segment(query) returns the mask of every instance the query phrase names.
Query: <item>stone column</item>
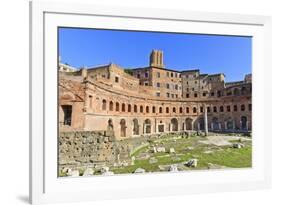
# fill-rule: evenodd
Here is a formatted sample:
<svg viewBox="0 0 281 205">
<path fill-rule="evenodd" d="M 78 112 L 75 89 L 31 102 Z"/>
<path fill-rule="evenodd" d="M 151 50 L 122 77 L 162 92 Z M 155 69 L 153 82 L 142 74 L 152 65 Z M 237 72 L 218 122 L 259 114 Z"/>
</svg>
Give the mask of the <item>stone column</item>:
<svg viewBox="0 0 281 205">
<path fill-rule="evenodd" d="M 205 136 L 208 136 L 208 121 L 207 112 L 207 108 L 205 105 L 204 110 L 204 124 L 205 132 Z"/>
<path fill-rule="evenodd" d="M 213 122 L 211 122 L 211 130 L 214 130 L 213 126 Z"/>
<path fill-rule="evenodd" d="M 242 130 L 242 121 L 240 121 L 240 130 Z"/>
<path fill-rule="evenodd" d="M 218 123 L 219 129 L 221 132 L 221 123 Z"/>
<path fill-rule="evenodd" d="M 227 122 L 225 121 L 224 125 L 225 123 L 225 130 L 227 130 Z"/>
<path fill-rule="evenodd" d="M 154 128 L 156 134 L 157 132 L 158 134 L 157 123 L 157 119 L 155 117 L 155 124 L 154 122 L 155 126 L 155 130 Z"/>
</svg>

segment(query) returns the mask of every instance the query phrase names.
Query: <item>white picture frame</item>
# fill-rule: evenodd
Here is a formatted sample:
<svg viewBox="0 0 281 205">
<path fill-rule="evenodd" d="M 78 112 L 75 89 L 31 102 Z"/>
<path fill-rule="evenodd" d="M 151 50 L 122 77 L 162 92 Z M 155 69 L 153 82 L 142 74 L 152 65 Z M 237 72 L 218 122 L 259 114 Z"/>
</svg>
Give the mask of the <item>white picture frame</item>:
<svg viewBox="0 0 281 205">
<path fill-rule="evenodd" d="M 203 12 L 193 12 L 181 10 L 144 9 L 100 6 L 88 4 L 35 1 L 30 3 L 30 128 L 30 203 L 39 204 L 55 202 L 68 202 L 139 197 L 159 196 L 227 191 L 236 191 L 265 188 L 269 188 L 271 184 L 271 18 L 263 16 L 213 13 Z M 56 127 L 57 111 L 57 98 L 56 94 L 57 86 L 57 36 L 56 30 L 58 26 L 131 29 L 140 30 L 201 33 L 228 35 L 252 35 L 254 40 L 253 47 L 253 167 L 249 169 L 233 170 L 199 171 L 179 173 L 152 174 L 128 176 L 90 177 L 61 179 L 57 177 L 56 159 L 57 155 L 57 131 Z M 109 20 L 101 25 L 100 21 L 105 19 Z"/>
</svg>

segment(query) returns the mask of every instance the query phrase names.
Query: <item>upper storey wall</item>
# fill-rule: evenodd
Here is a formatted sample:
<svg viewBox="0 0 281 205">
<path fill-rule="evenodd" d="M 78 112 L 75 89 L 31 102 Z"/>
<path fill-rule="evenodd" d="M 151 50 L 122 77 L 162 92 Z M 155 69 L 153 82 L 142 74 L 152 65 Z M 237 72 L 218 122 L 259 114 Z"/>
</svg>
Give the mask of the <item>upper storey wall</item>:
<svg viewBox="0 0 281 205">
<path fill-rule="evenodd" d="M 242 81 L 230 83 L 225 83 L 225 77 L 223 73 L 209 75 L 207 74 L 200 74 L 200 70 L 194 70 L 178 71 L 164 68 L 163 57 L 163 52 L 158 50 L 153 50 L 150 56 L 150 66 L 141 68 L 126 70 L 115 64 L 111 64 L 88 69 L 83 69 L 73 72 L 67 72 L 73 75 L 80 75 L 90 81 L 93 81 L 108 86 L 112 89 L 120 90 L 124 93 L 137 93 L 148 98 L 156 98 L 160 100 L 172 100 L 182 99 L 190 101 L 204 100 L 220 98 L 224 96 L 229 96 L 234 93 L 234 89 L 228 89 L 228 87 L 237 86 L 239 87 L 240 93 L 247 93 L 243 90 L 248 90 L 247 94 L 251 94 L 251 88 L 246 88 L 245 84 L 251 84 L 251 75 L 246 75 L 244 80 Z"/>
</svg>

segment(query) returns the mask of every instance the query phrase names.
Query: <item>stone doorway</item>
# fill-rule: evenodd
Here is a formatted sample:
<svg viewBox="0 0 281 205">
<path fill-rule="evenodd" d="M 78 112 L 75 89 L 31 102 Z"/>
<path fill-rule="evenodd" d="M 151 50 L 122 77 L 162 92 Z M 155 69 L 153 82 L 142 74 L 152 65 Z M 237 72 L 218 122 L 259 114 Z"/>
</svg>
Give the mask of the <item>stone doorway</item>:
<svg viewBox="0 0 281 205">
<path fill-rule="evenodd" d="M 126 137 L 126 130 L 127 126 L 126 128 L 126 123 L 125 119 L 121 119 L 120 124 L 121 129 L 119 130 L 121 131 L 120 134 L 121 137 Z"/>
<path fill-rule="evenodd" d="M 178 120 L 175 118 L 174 117 L 171 121 L 172 129 L 172 131 L 178 131 Z"/>
<path fill-rule="evenodd" d="M 158 132 L 164 132 L 164 124 L 159 124 L 158 127 Z"/>
<path fill-rule="evenodd" d="M 150 134 L 151 132 L 151 121 L 148 119 L 146 119 L 144 123 L 144 134 Z"/>
<path fill-rule="evenodd" d="M 219 122 L 217 117 L 214 117 L 212 120 L 212 129 L 215 130 L 220 130 Z"/>
<path fill-rule="evenodd" d="M 139 126 L 138 121 L 139 120 L 135 119 L 133 121 L 133 135 L 139 135 Z"/>
<path fill-rule="evenodd" d="M 62 105 L 61 108 L 62 106 L 63 114 L 63 125 L 66 125 L 71 126 L 72 110 L 72 106 L 70 105 Z"/>
<path fill-rule="evenodd" d="M 247 130 L 247 117 L 246 116 L 242 116 L 241 119 L 241 130 Z"/>
<path fill-rule="evenodd" d="M 226 129 L 229 130 L 233 130 L 234 129 L 234 125 L 233 120 L 229 119 L 226 124 Z"/>
<path fill-rule="evenodd" d="M 192 124 L 193 120 L 191 118 L 187 118 L 185 121 L 186 126 L 186 130 L 192 130 Z"/>
<path fill-rule="evenodd" d="M 204 121 L 203 117 L 202 119 L 201 117 L 198 122 L 198 129 L 201 130 L 205 130 L 204 123 L 205 125 Z"/>
</svg>

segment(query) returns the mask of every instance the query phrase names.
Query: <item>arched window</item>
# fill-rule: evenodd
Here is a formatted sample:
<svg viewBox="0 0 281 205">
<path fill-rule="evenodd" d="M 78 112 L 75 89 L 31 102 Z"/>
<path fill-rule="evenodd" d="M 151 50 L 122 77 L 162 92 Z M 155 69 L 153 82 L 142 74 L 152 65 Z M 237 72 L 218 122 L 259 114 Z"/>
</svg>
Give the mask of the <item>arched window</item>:
<svg viewBox="0 0 281 205">
<path fill-rule="evenodd" d="M 162 111 L 162 107 L 159 107 L 159 113 L 160 113 L 164 112 Z"/>
<path fill-rule="evenodd" d="M 106 101 L 107 100 L 103 99 L 102 104 L 102 110 L 106 110 Z"/>
<path fill-rule="evenodd" d="M 237 105 L 234 105 L 233 110 L 236 112 L 238 110 Z"/>
<path fill-rule="evenodd" d="M 134 105 L 134 112 L 137 113 L 137 112 L 138 108 L 137 110 L 137 105 Z"/>
<path fill-rule="evenodd" d="M 115 110 L 118 111 L 119 111 L 119 103 L 117 101 L 116 104 Z"/>
<path fill-rule="evenodd" d="M 220 106 L 220 112 L 224 112 L 224 107 L 222 106 Z"/>
<path fill-rule="evenodd" d="M 113 103 L 114 102 L 110 101 L 109 108 L 110 111 L 113 111 Z"/>
<path fill-rule="evenodd" d="M 166 113 L 169 113 L 169 107 L 166 107 Z"/>
<path fill-rule="evenodd" d="M 156 109 L 154 105 L 152 108 L 152 112 L 155 113 L 156 111 Z"/>
<path fill-rule="evenodd" d="M 227 112 L 231 112 L 231 108 L 228 104 L 227 108 Z"/>
<path fill-rule="evenodd" d="M 186 113 L 189 113 L 189 107 L 186 107 Z"/>
<path fill-rule="evenodd" d="M 122 112 L 125 112 L 125 103 L 122 103 Z"/>
<path fill-rule="evenodd" d="M 141 104 L 140 108 L 140 112 L 143 113 L 143 106 Z"/>
<path fill-rule="evenodd" d="M 243 105 L 245 104 L 241 105 L 241 111 L 245 111 L 245 105 Z"/>
<path fill-rule="evenodd" d="M 132 105 L 128 104 L 128 112 L 131 112 L 131 106 Z"/>
<path fill-rule="evenodd" d="M 183 108 L 181 106 L 179 109 L 180 114 L 181 113 L 183 113 Z"/>
<path fill-rule="evenodd" d="M 146 106 L 146 113 L 149 113 L 149 106 Z"/>
<path fill-rule="evenodd" d="M 177 108 L 173 107 L 173 112 L 176 113 L 176 109 Z"/>
<path fill-rule="evenodd" d="M 217 112 L 217 107 L 215 105 L 213 108 L 213 112 Z"/>
<path fill-rule="evenodd" d="M 193 107 L 193 113 L 196 113 L 197 111 L 196 107 Z"/>
</svg>

